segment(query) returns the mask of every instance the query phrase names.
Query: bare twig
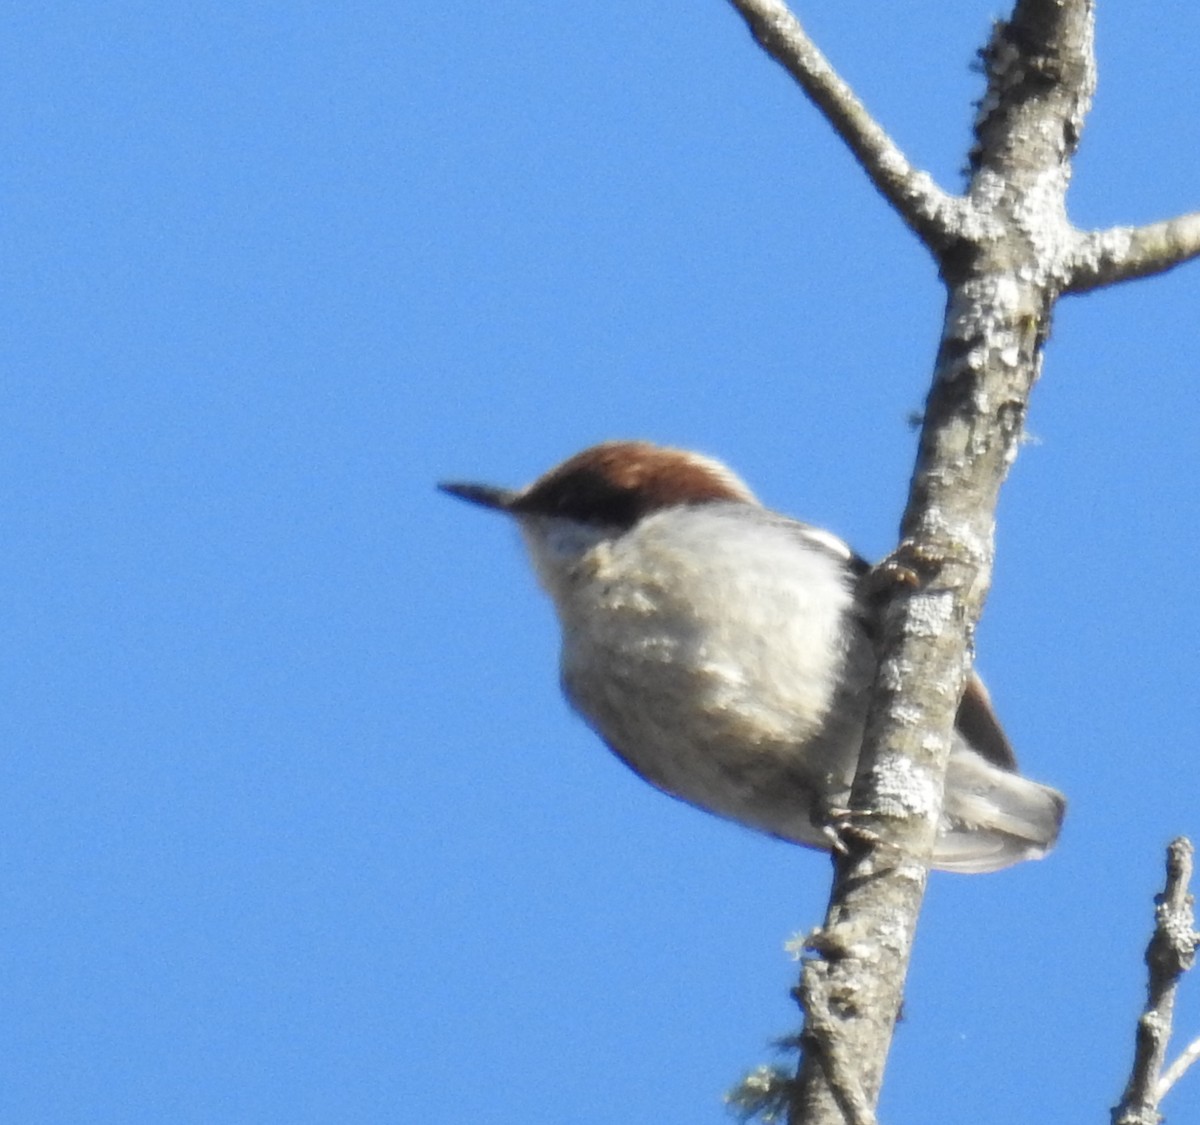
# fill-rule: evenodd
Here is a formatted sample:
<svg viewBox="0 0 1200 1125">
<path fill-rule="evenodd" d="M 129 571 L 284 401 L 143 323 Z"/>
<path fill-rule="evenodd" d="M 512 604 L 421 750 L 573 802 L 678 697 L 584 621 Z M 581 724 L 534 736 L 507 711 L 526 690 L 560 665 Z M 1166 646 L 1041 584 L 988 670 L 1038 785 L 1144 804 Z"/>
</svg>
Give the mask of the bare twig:
<svg viewBox="0 0 1200 1125">
<path fill-rule="evenodd" d="M 1064 291 L 1079 293 L 1125 281 L 1161 273 L 1200 256 L 1200 211 L 1167 220 L 1139 227 L 1116 227 L 1101 231 L 1077 233 L 1075 242 L 1068 252 L 1063 268 Z"/>
<path fill-rule="evenodd" d="M 730 0 L 746 21 L 757 42 L 794 77 L 858 160 L 873 183 L 924 243 L 935 251 L 944 247 L 968 206 L 964 199 L 942 190 L 927 173 L 914 167 L 880 124 L 874 118 L 807 35 L 797 18 L 782 0 Z"/>
<path fill-rule="evenodd" d="M 1112 1125 L 1158 1125 L 1161 1119 L 1158 1109 L 1159 1102 L 1169 1085 L 1159 1078 L 1171 1032 L 1175 995 L 1181 975 L 1192 967 L 1200 937 L 1194 930 L 1193 897 L 1187 890 L 1193 867 L 1193 847 L 1188 839 L 1180 837 L 1168 846 L 1165 889 L 1156 899 L 1156 926 L 1145 953 L 1148 976 L 1147 1003 L 1137 1025 L 1134 1062 L 1130 1078 L 1120 1102 L 1112 1111 Z"/>
<path fill-rule="evenodd" d="M 1200 1057 L 1200 1036 L 1190 1043 L 1170 1065 L 1160 1079 L 1156 1088 L 1156 1096 L 1160 1102 L 1173 1086 Z"/>
</svg>

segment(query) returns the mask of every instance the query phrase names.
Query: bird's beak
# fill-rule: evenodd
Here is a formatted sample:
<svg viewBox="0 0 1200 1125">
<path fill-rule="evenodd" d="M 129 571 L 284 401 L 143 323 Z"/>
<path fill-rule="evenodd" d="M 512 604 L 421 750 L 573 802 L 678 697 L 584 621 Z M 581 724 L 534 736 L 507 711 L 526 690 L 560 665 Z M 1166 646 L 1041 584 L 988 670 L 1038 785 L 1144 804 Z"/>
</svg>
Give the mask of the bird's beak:
<svg viewBox="0 0 1200 1125">
<path fill-rule="evenodd" d="M 481 484 L 465 482 L 441 482 L 437 486 L 441 491 L 471 503 L 487 508 L 504 512 L 509 511 L 517 493 L 512 490 Z"/>
</svg>

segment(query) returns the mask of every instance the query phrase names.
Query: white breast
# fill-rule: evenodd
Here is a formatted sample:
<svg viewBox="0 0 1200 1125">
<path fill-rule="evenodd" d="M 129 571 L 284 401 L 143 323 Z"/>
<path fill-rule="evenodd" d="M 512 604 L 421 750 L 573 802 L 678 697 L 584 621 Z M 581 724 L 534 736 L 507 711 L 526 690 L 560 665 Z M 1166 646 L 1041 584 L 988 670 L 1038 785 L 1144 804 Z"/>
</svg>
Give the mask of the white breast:
<svg viewBox="0 0 1200 1125">
<path fill-rule="evenodd" d="M 754 743 L 801 743 L 824 721 L 845 662 L 845 616 L 852 602 L 848 568 L 828 550 L 806 539 L 800 526 L 755 506 L 730 503 L 671 509 L 649 517 L 624 534 L 581 541 L 577 534 L 527 535 L 537 569 L 557 606 L 563 628 L 563 675 L 571 698 L 623 757 L 640 758 L 647 741 L 713 745 L 732 739 Z"/>
</svg>

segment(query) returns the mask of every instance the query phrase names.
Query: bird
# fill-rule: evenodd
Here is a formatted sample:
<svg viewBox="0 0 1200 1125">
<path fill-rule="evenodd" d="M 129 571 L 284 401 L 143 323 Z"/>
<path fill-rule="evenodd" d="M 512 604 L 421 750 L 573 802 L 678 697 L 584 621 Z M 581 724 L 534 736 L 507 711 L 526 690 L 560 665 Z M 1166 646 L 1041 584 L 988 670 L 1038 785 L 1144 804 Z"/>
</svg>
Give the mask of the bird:
<svg viewBox="0 0 1200 1125">
<path fill-rule="evenodd" d="M 467 482 L 440 482 L 441 491 L 515 520 L 538 580 L 554 604 L 561 630 L 560 682 L 567 701 L 620 760 L 656 788 L 686 803 L 768 835 L 812 848 L 835 850 L 861 748 L 874 673 L 878 610 L 869 590 L 870 565 L 836 535 L 766 508 L 734 470 L 708 455 L 636 440 L 613 440 L 585 448 L 518 490 Z M 1045 855 L 1057 841 L 1065 809 L 1064 795 L 1017 772 L 1017 761 L 981 680 L 972 672 L 957 711 L 941 815 L 931 860 L 934 870 L 985 873 Z"/>
</svg>

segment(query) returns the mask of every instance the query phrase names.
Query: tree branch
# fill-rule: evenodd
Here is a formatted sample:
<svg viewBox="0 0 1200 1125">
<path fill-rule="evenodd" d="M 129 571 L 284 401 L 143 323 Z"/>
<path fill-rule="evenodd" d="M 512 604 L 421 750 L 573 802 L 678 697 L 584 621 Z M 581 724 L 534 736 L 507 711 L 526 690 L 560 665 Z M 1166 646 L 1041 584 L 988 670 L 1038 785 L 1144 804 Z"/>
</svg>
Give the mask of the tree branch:
<svg viewBox="0 0 1200 1125">
<path fill-rule="evenodd" d="M 850 807 L 879 840 L 851 833 L 846 856 L 835 856 L 835 880 L 815 959 L 805 965 L 805 981 L 820 972 L 820 1004 L 807 1012 L 804 1051 L 789 1111 L 790 1125 L 839 1125 L 860 1094 L 869 1108 L 877 1102 L 940 817 L 954 716 L 969 671 L 971 638 L 990 584 L 995 510 L 1000 486 L 1020 447 L 1028 398 L 1040 370 L 1067 226 L 1064 200 L 1071 162 L 1094 85 L 1091 0 L 1019 0 L 1010 22 L 997 24 L 984 58 L 988 84 L 977 121 L 967 202 L 940 197 L 938 206 L 915 212 L 902 191 L 917 176 L 856 102 L 779 2 L 734 0 L 765 47 L 787 66 L 855 152 L 879 187 L 936 252 L 948 292 L 943 332 L 894 569 L 917 580 L 896 586 L 882 613 L 878 671 Z M 829 1070 L 829 1060 L 854 1060 L 852 1082 Z"/>
<path fill-rule="evenodd" d="M 1074 245 L 1070 248 L 1063 267 L 1064 291 L 1080 293 L 1121 282 L 1164 272 L 1200 256 L 1200 211 L 1171 219 L 1138 227 L 1114 227 L 1104 231 L 1078 232 Z"/>
<path fill-rule="evenodd" d="M 809 98 L 820 110 L 857 159 L 871 181 L 917 235 L 934 252 L 943 250 L 960 224 L 966 201 L 941 189 L 926 172 L 915 168 L 806 34 L 799 21 L 782 0 L 730 0 L 746 22 L 757 43 L 794 77 Z"/>
<path fill-rule="evenodd" d="M 783 0 L 731 0 L 760 45 L 792 75 L 853 153 L 873 183 L 936 257 L 948 291 L 945 318 L 895 565 L 876 572 L 895 584 L 881 614 L 878 669 L 849 811 L 872 831 L 847 833 L 845 853 L 834 856 L 835 878 L 825 922 L 812 940 L 797 993 L 807 1011 L 799 1072 L 788 1090 L 790 1125 L 872 1123 L 941 815 L 954 718 L 970 667 L 971 641 L 991 579 L 994 521 L 999 489 L 1019 449 L 1030 392 L 1038 377 L 1054 304 L 1059 296 L 1155 272 L 1200 254 L 1200 214 L 1142 228 L 1082 234 L 1067 222 L 1065 200 L 1071 165 L 1095 87 L 1094 0 L 1017 0 L 1010 20 L 996 22 L 982 57 L 988 82 L 975 122 L 968 192 L 951 196 L 913 166 L 807 36 Z M 1158 1085 L 1165 1039 L 1158 1040 L 1164 1008 L 1150 1007 L 1139 1025 L 1139 1063 L 1125 1100 L 1148 1104 Z M 1125 1116 L 1116 1125 L 1148 1125 L 1151 1117 Z M 1176 1066 L 1187 1069 L 1196 1044 Z M 1179 905 L 1170 908 L 1178 931 Z M 1177 867 L 1183 849 L 1172 845 Z"/>
<path fill-rule="evenodd" d="M 1169 1091 L 1195 1062 L 1200 1059 L 1200 1036 L 1192 1041 L 1170 1065 L 1159 1080 L 1156 1089 L 1156 1097 L 1160 1102 Z"/>
<path fill-rule="evenodd" d="M 1112 1125 L 1158 1125 L 1161 1119 L 1157 1108 L 1161 1098 L 1191 1062 L 1186 1057 L 1193 1049 L 1200 1053 L 1200 1041 L 1188 1049 L 1172 1068 L 1169 1081 L 1159 1078 L 1171 1032 L 1175 997 L 1180 978 L 1193 965 L 1200 936 L 1194 930 L 1193 898 L 1188 889 L 1193 867 L 1193 847 L 1189 840 L 1181 837 L 1171 842 L 1167 853 L 1165 889 L 1156 899 L 1156 926 L 1145 953 L 1148 976 L 1147 1003 L 1137 1025 L 1132 1073 L 1120 1102 L 1112 1111 Z"/>
<path fill-rule="evenodd" d="M 825 971 L 825 961 L 810 958 L 805 964 L 801 985 L 801 998 L 807 1017 L 801 1040 L 802 1048 L 819 1060 L 827 1083 L 848 1125 L 877 1125 L 872 1102 L 863 1091 L 853 1059 L 846 1057 L 845 1047 L 830 1005 L 828 975 Z"/>
</svg>

